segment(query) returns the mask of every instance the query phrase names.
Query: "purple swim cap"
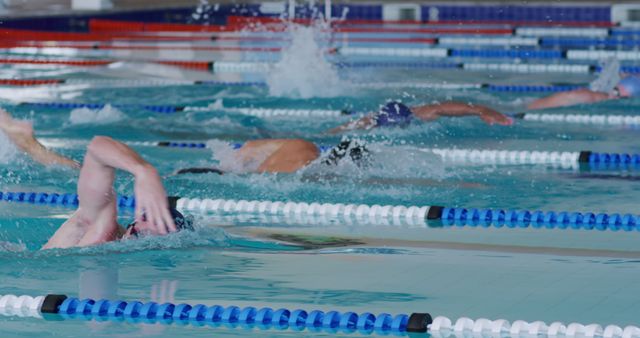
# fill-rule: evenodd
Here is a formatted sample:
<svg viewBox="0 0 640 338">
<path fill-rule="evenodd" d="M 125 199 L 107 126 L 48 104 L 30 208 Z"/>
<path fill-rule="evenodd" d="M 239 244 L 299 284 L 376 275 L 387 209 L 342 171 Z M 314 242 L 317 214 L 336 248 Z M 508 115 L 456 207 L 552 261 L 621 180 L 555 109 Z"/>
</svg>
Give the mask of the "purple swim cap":
<svg viewBox="0 0 640 338">
<path fill-rule="evenodd" d="M 375 116 L 376 126 L 380 127 L 389 126 L 399 126 L 403 127 L 408 125 L 411 121 L 413 113 L 407 106 L 399 102 L 395 101 L 391 101 L 384 105 L 380 110 Z"/>
<path fill-rule="evenodd" d="M 640 96 L 640 77 L 636 76 L 628 76 L 619 82 L 616 87 L 621 97 L 636 97 Z"/>
</svg>

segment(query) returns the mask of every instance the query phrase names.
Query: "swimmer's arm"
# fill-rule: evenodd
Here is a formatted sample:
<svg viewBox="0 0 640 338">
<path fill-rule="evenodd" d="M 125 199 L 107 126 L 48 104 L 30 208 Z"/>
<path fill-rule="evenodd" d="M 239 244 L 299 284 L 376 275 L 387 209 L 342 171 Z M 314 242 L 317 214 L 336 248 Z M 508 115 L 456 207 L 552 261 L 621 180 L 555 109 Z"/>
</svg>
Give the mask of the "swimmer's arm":
<svg viewBox="0 0 640 338">
<path fill-rule="evenodd" d="M 176 231 L 176 227 L 168 208 L 167 195 L 157 171 L 153 166 L 140 157 L 137 153 L 127 146 L 108 137 L 96 136 L 89 145 L 79 183 L 80 206 L 83 207 L 82 191 L 86 192 L 88 196 L 84 199 L 90 204 L 99 199 L 98 197 L 112 191 L 112 185 L 116 169 L 124 170 L 134 175 L 135 179 L 135 188 L 136 208 L 135 215 L 139 230 L 145 230 L 155 234 L 163 234 Z M 87 171 L 86 180 L 83 180 L 83 173 L 88 165 L 98 170 L 102 174 L 94 175 Z M 141 222 L 143 212 L 147 222 Z M 101 209 L 102 205 L 95 205 L 95 209 Z M 96 183 L 96 181 L 104 181 L 104 183 Z"/>
<path fill-rule="evenodd" d="M 376 124 L 374 119 L 372 115 L 368 115 L 353 121 L 349 122 L 334 128 L 327 131 L 327 133 L 332 134 L 336 134 L 347 131 L 351 130 L 360 129 L 365 129 L 365 130 L 373 128 Z"/>
<path fill-rule="evenodd" d="M 115 179 L 115 168 L 131 172 L 135 177 L 136 217 L 140 220 L 142 214 L 141 209 L 145 211 L 146 217 L 149 222 L 139 222 L 139 227 L 154 233 L 166 233 L 168 227 L 172 225 L 175 232 L 175 226 L 167 208 L 167 198 L 156 170 L 136 153 L 124 144 L 115 141 L 108 137 L 96 136 L 90 143 L 81 169 L 78 184 L 79 207 L 75 214 L 59 228 L 43 248 L 66 248 L 76 246 L 87 246 L 115 240 L 122 236 L 122 232 L 117 222 L 117 213 L 116 196 L 113 190 L 113 183 Z M 157 229 L 149 229 L 149 225 L 154 225 Z"/>
<path fill-rule="evenodd" d="M 585 103 L 593 103 L 602 101 L 613 98 L 608 94 L 599 92 L 595 92 L 585 88 L 570 91 L 557 93 L 547 97 L 535 100 L 526 107 L 529 109 L 542 109 L 567 106 L 575 105 Z"/>
<path fill-rule="evenodd" d="M 477 116 L 488 124 L 512 125 L 512 121 L 509 117 L 483 105 L 476 105 L 469 103 L 451 101 L 442 103 L 411 107 L 411 109 L 415 116 L 420 119 L 426 121 L 432 121 L 444 116 L 451 117 L 473 116 Z"/>
<path fill-rule="evenodd" d="M 30 122 L 13 119 L 6 110 L 0 108 L 0 128 L 9 138 L 16 147 L 30 156 L 36 161 L 44 165 L 60 165 L 76 169 L 80 168 L 79 163 L 73 160 L 56 153 L 48 149 L 43 145 L 34 137 L 32 124 Z"/>
</svg>

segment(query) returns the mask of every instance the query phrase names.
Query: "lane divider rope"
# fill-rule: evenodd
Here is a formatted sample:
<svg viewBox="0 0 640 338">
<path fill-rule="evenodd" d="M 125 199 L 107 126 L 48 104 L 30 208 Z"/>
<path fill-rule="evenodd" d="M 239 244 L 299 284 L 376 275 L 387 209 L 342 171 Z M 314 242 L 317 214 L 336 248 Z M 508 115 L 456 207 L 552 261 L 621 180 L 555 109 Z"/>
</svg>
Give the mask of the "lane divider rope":
<svg viewBox="0 0 640 338">
<path fill-rule="evenodd" d="M 157 80 L 112 79 L 0 79 L 0 85 L 11 86 L 28 86 L 51 85 L 74 84 L 105 85 L 124 86 L 128 85 L 135 86 L 169 86 L 192 85 L 233 86 L 267 86 L 267 82 L 258 82 L 202 81 Z M 573 85 L 506 85 L 479 83 L 440 83 L 418 82 L 393 82 L 391 83 L 352 83 L 350 84 L 360 88 L 405 88 L 457 90 L 458 89 L 485 89 L 496 92 L 556 92 L 574 90 L 585 86 Z"/>
<path fill-rule="evenodd" d="M 565 164 L 568 166 L 573 166 L 583 164 L 587 164 L 593 169 L 614 167 L 619 168 L 629 167 L 640 168 L 640 154 L 620 153 L 610 153 L 586 151 L 574 152 L 544 151 L 514 150 L 495 150 L 473 149 L 439 148 L 423 148 L 422 151 L 427 151 L 432 152 L 440 156 L 445 160 L 460 162 L 465 162 L 489 164 Z"/>
<path fill-rule="evenodd" d="M 640 328 L 633 325 L 626 326 L 610 325 L 553 322 L 548 324 L 541 321 L 528 322 L 523 320 L 517 320 L 512 323 L 504 319 L 491 320 L 484 318 L 474 319 L 463 317 L 453 320 L 443 316 L 432 317 L 429 313 L 398 314 L 394 316 L 387 313 L 381 313 L 377 316 L 369 312 L 363 313 L 313 310 L 309 311 L 301 309 L 291 310 L 285 308 L 275 309 L 268 307 L 245 307 L 197 304 L 193 305 L 183 303 L 179 304 L 99 299 L 82 299 L 60 295 L 51 294 L 35 297 L 21 295 L 0 295 L 0 314 L 6 316 L 27 316 L 46 319 L 126 321 L 132 323 L 188 324 L 199 327 L 206 325 L 216 327 L 220 325 L 233 329 L 237 328 L 250 329 L 254 328 L 283 330 L 290 329 L 299 331 L 306 329 L 313 332 L 323 331 L 329 333 L 389 334 L 426 333 L 438 338 L 443 337 L 477 335 L 543 336 L 629 338 L 640 337 Z"/>
<path fill-rule="evenodd" d="M 257 308 L 249 306 L 242 308 L 235 306 L 177 304 L 133 301 L 81 299 L 59 295 L 49 295 L 37 297 L 5 295 L 0 298 L 0 309 L 10 309 L 4 313 L 20 312 L 24 307 L 35 308 L 42 314 L 57 315 L 64 319 L 127 321 L 133 323 L 190 324 L 194 326 L 229 324 L 228 328 L 242 327 L 249 328 L 255 326 L 263 329 L 298 330 L 308 329 L 318 331 L 351 333 L 356 332 L 367 334 L 376 333 L 381 334 L 415 332 L 427 332 L 428 325 L 432 323 L 432 317 L 427 313 L 400 314 L 393 316 L 387 313 L 376 315 L 367 312 L 360 314 L 354 312 L 322 311 L 318 310 L 308 311 L 300 309 L 290 310 L 285 308 L 275 309 L 268 307 Z"/>
<path fill-rule="evenodd" d="M 578 64 L 559 64 L 537 63 L 485 63 L 477 62 L 463 63 L 441 62 L 403 61 L 360 61 L 356 62 L 342 62 L 337 64 L 338 67 L 353 68 L 403 68 L 412 69 L 416 68 L 451 69 L 456 69 L 472 71 L 480 71 L 524 73 L 564 73 L 587 74 L 598 73 L 602 70 L 598 65 Z M 640 73 L 640 66 L 624 65 L 619 68 L 622 73 L 635 74 Z"/>
<path fill-rule="evenodd" d="M 221 108 L 214 105 L 202 106 L 184 106 L 162 105 L 124 104 L 113 104 L 112 106 L 117 108 L 132 109 L 142 109 L 158 113 L 169 114 L 181 112 L 196 112 L 223 111 L 234 112 L 246 115 L 261 117 L 292 116 L 298 116 L 303 117 L 307 116 L 324 117 L 338 117 L 344 115 L 350 115 L 354 113 L 348 110 L 318 110 L 296 109 L 244 108 Z M 85 103 L 63 102 L 20 102 L 19 106 L 58 109 L 75 109 L 79 108 L 98 109 L 104 108 L 107 104 L 105 103 Z"/>
<path fill-rule="evenodd" d="M 166 55 L 175 58 L 181 50 L 185 56 L 192 57 L 199 52 L 231 51 L 246 52 L 278 52 L 284 47 L 288 46 L 291 39 L 286 38 L 246 37 L 233 37 L 219 38 L 210 45 L 204 45 L 196 43 L 154 42 L 150 43 L 145 41 L 131 42 L 105 43 L 96 41 L 80 42 L 56 42 L 20 41 L 0 42 L 0 48 L 13 53 L 74 56 L 87 55 L 105 56 L 112 51 L 129 53 L 155 51 L 161 56 Z M 600 38 L 586 37 L 530 37 L 516 36 L 506 37 L 444 36 L 433 38 L 357 37 L 349 35 L 338 35 L 323 40 L 337 47 L 345 46 L 374 45 L 379 47 L 398 46 L 403 44 L 418 45 L 429 45 L 447 47 L 451 46 L 478 47 L 501 47 L 505 46 L 514 47 L 543 47 L 578 48 L 591 50 L 606 47 L 619 47 L 633 48 L 640 45 L 640 40 L 617 37 Z M 224 44 L 224 40 L 244 41 L 242 46 Z"/>
<path fill-rule="evenodd" d="M 588 28 L 582 27 L 578 28 L 548 27 L 519 27 L 515 29 L 515 36 L 534 36 L 538 37 L 545 36 L 553 36 L 576 37 L 606 37 L 610 35 L 611 30 L 607 28 Z"/>
<path fill-rule="evenodd" d="M 448 58 L 496 58 L 519 59 L 542 59 L 595 60 L 610 57 L 616 57 L 622 60 L 636 60 L 640 58 L 634 51 L 605 51 L 570 49 L 559 50 L 555 49 L 544 50 L 536 49 L 463 49 L 408 47 L 391 47 L 382 45 L 385 47 L 371 47 L 337 46 L 331 51 L 336 51 L 340 54 L 346 56 L 362 55 L 373 56 Z M 99 50 L 95 48 L 91 49 L 81 49 L 69 47 L 24 47 L 6 48 L 0 44 L 0 51 L 11 54 L 25 54 L 47 56 L 100 57 L 111 58 L 117 60 L 123 57 L 143 57 L 150 61 L 163 63 L 166 58 L 193 60 L 198 53 L 205 57 L 212 52 L 235 52 L 247 54 L 252 53 L 272 53 L 281 51 L 281 47 L 209 47 L 209 54 L 202 46 L 200 50 L 181 47 L 172 49 L 164 49 L 159 51 L 150 47 L 145 49 L 128 49 L 120 48 L 111 50 L 103 48 Z M 153 55 L 149 55 L 151 50 Z"/>
<path fill-rule="evenodd" d="M 368 47 L 337 47 L 336 49 L 339 54 L 347 56 L 374 56 L 397 57 L 417 57 L 440 58 L 491 58 L 524 59 L 591 60 L 598 60 L 613 57 L 626 61 L 630 60 L 635 61 L 640 60 L 640 55 L 634 51 L 581 50 L 577 49 L 556 50 L 520 49 L 458 49 L 436 48 Z"/>
<path fill-rule="evenodd" d="M 405 219 L 411 222 L 415 220 L 440 220 L 447 225 L 476 227 L 519 228 L 583 230 L 640 231 L 640 216 L 629 214 L 608 213 L 554 211 L 495 209 L 484 209 L 453 207 L 431 206 L 377 205 L 332 203 L 253 200 L 255 201 L 201 198 L 170 197 L 170 201 L 179 210 L 206 213 L 241 213 L 282 215 L 327 215 L 338 218 L 366 218 L 370 219 L 391 218 Z M 36 192 L 1 192 L 0 197 L 1 201 L 76 207 L 79 203 L 77 194 L 64 194 Z M 135 208 L 135 198 L 131 196 L 119 196 L 116 204 L 122 208 Z"/>
<path fill-rule="evenodd" d="M 337 62 L 336 66 L 342 68 L 410 68 L 457 69 L 475 71 L 495 71 L 525 73 L 578 73 L 585 74 L 596 73 L 600 71 L 599 67 L 595 65 L 576 64 L 520 63 L 480 63 L 476 62 L 464 63 L 381 61 L 359 61 L 357 62 Z M 171 65 L 184 68 L 216 72 L 265 72 L 271 69 L 272 63 L 256 62 L 202 61 L 153 61 L 162 64 Z M 10 58 L 12 59 L 0 59 L 0 63 L 15 64 L 33 64 L 79 66 L 106 66 L 115 60 L 84 60 L 62 59 L 41 59 L 35 58 L 27 59 Z M 621 66 L 621 73 L 640 73 L 640 66 Z M 487 52 L 486 57 L 494 57 L 492 53 Z"/>
<path fill-rule="evenodd" d="M 523 119 L 527 121 L 543 122 L 562 123 L 587 124 L 598 125 L 621 126 L 636 126 L 640 125 L 640 115 L 589 114 L 561 114 L 539 113 L 522 113 L 514 115 L 514 117 Z"/>
<path fill-rule="evenodd" d="M 614 34 L 602 35 L 585 34 L 581 29 L 570 29 L 571 34 L 555 33 L 562 32 L 556 30 L 554 34 L 547 34 L 528 36 L 526 27 L 520 30 L 525 35 L 505 36 L 471 36 L 463 37 L 446 35 L 426 38 L 371 37 L 370 34 L 348 33 L 334 33 L 332 37 L 326 40 L 335 43 L 343 43 L 356 44 L 361 42 L 366 43 L 375 43 L 379 45 L 403 43 L 426 44 L 449 46 L 567 46 L 589 48 L 601 46 L 637 46 L 639 40 L 629 39 L 629 35 L 634 35 L 638 32 L 618 31 Z M 136 35 L 124 36 L 135 39 L 125 42 L 121 40 L 116 42 L 105 40 L 96 35 L 86 35 L 77 40 L 71 39 L 39 41 L 35 40 L 19 40 L 6 41 L 0 44 L 1 48 L 67 48 L 100 50 L 121 49 L 165 49 L 218 50 L 219 46 L 208 46 L 196 45 L 182 41 L 173 42 L 166 39 L 171 36 L 164 36 L 155 41 L 148 39 L 137 39 L 141 37 L 153 37 L 148 35 Z M 241 47 L 231 46 L 230 50 L 240 50 L 259 51 L 266 47 L 273 48 L 281 47 L 277 42 L 292 40 L 285 36 L 276 36 L 266 37 L 260 34 L 233 36 L 234 35 L 208 35 L 214 43 L 227 40 L 242 41 L 246 43 L 257 42 L 272 42 L 267 46 L 249 47 Z M 188 36 L 183 33 L 181 37 L 191 41 L 202 40 L 207 40 L 207 35 Z M 11 30 L 8 34 L 17 32 Z M 87 39 L 92 37 L 96 40 Z M 548 28 L 546 32 L 552 31 Z"/>
<path fill-rule="evenodd" d="M 569 152 L 533 150 L 464 149 L 458 148 L 416 148 L 420 151 L 433 153 L 438 155 L 445 161 L 486 164 L 556 164 L 561 166 L 574 168 L 580 165 L 588 165 L 591 169 L 640 168 L 640 153 L 614 153 L 589 151 Z M 184 148 L 203 149 L 208 147 L 207 142 L 139 141 L 124 142 L 131 146 L 151 146 L 177 148 Z M 329 145 L 317 145 L 321 153 L 329 152 L 333 147 Z M 242 147 L 243 143 L 229 143 L 235 150 Z"/>
</svg>

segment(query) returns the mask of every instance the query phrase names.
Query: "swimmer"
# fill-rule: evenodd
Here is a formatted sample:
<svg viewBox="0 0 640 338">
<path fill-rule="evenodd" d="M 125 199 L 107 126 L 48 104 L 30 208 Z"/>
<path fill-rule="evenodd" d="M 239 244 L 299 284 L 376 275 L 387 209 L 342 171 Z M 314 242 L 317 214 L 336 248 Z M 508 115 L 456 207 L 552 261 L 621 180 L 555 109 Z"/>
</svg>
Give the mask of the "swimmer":
<svg viewBox="0 0 640 338">
<path fill-rule="evenodd" d="M 370 129 L 376 127 L 405 127 L 411 123 L 414 116 L 418 119 L 425 121 L 431 121 L 443 116 L 477 116 L 489 124 L 510 125 L 513 121 L 508 117 L 488 107 L 457 102 L 448 102 L 437 104 L 426 105 L 410 108 L 400 102 L 392 101 L 383 105 L 379 112 L 333 129 L 328 132 L 333 133 L 356 129 Z M 295 172 L 303 168 L 320 157 L 320 151 L 316 145 L 306 140 L 300 139 L 263 139 L 246 142 L 235 154 L 236 160 L 241 164 L 243 171 L 261 173 L 290 173 Z M 344 138 L 339 144 L 328 152 L 322 163 L 328 165 L 334 165 L 347 156 L 358 166 L 365 166 L 370 160 L 370 153 L 364 144 L 356 140 Z M 176 171 L 176 174 L 192 174 L 210 173 L 223 174 L 222 170 L 215 168 L 187 168 Z"/>
<path fill-rule="evenodd" d="M 412 107 L 410 108 L 403 104 L 396 101 L 391 101 L 382 106 L 379 112 L 366 116 L 328 131 L 333 134 L 354 129 L 363 129 L 367 130 L 377 127 L 406 127 L 415 119 L 426 121 L 432 121 L 444 116 L 452 117 L 477 116 L 489 125 L 511 125 L 513 122 L 511 118 L 485 106 L 453 101 Z"/>
<path fill-rule="evenodd" d="M 66 166 L 75 169 L 79 169 L 81 165 L 77 162 L 67 158 L 49 150 L 38 141 L 33 135 L 33 127 L 31 122 L 21 120 L 13 119 L 9 113 L 0 107 L 0 128 L 14 144 L 18 148 L 22 151 L 29 154 L 35 161 L 45 165 L 57 165 Z"/>
<path fill-rule="evenodd" d="M 587 103 L 594 103 L 609 100 L 613 100 L 640 96 L 640 77 L 636 76 L 627 76 L 620 81 L 611 92 L 608 93 L 595 91 L 585 88 L 564 92 L 560 92 L 547 97 L 535 100 L 526 107 L 529 109 L 541 109 L 570 106 Z"/>
<path fill-rule="evenodd" d="M 320 157 L 320 150 L 314 143 L 301 139 L 263 139 L 244 142 L 242 147 L 234 153 L 234 160 L 240 164 L 243 171 L 257 173 L 293 173 L 305 167 Z M 329 151 L 322 161 L 322 163 L 329 166 L 336 165 L 344 158 L 348 156 L 357 166 L 366 166 L 370 159 L 370 153 L 364 144 L 357 140 L 344 137 L 341 142 Z M 200 168 L 187 168 L 178 170 L 174 174 L 196 174 L 213 173 L 223 175 L 224 171 L 217 168 L 202 167 Z"/>
<path fill-rule="evenodd" d="M 410 124 L 414 115 L 421 120 L 430 121 L 442 116 L 477 116 L 489 124 L 509 125 L 513 122 L 510 118 L 488 107 L 457 102 L 449 102 L 438 104 L 427 105 L 410 108 L 399 102 L 392 101 L 385 104 L 378 113 L 367 116 L 348 124 L 335 128 L 333 132 L 343 131 L 353 129 L 369 129 L 375 127 L 402 127 Z M 303 168 L 320 157 L 320 152 L 317 146 L 311 142 L 301 139 L 260 139 L 246 142 L 235 154 L 236 160 L 241 164 L 243 171 L 258 173 L 293 173 Z M 27 144 L 22 150 L 33 156 L 35 160 L 45 164 L 61 164 L 76 168 L 78 164 L 46 149 L 33 137 L 32 129 L 8 135 L 15 143 L 22 142 Z M 327 156 L 322 160 L 323 164 L 334 165 L 347 156 L 357 165 L 362 166 L 367 164 L 370 158 L 369 152 L 365 145 L 357 141 L 344 138 L 337 146 L 330 150 Z M 178 170 L 175 174 L 202 173 L 210 173 L 223 174 L 222 170 L 215 168 L 208 168 L 189 168 Z M 13 120 L 6 113 L 9 122 L 15 124 L 24 122 Z M 47 156 L 35 156 L 42 152 Z"/>
<path fill-rule="evenodd" d="M 166 193 L 157 170 L 126 145 L 104 136 L 95 136 L 89 145 L 80 172 L 78 184 L 79 207 L 68 220 L 64 222 L 44 246 L 43 249 L 87 246 L 134 237 L 140 234 L 164 235 L 185 228 L 192 228 L 190 223 L 178 211 L 170 208 Z M 124 230 L 117 224 L 117 206 L 116 195 L 113 189 L 116 169 L 127 171 L 135 176 L 135 220 Z"/>
<path fill-rule="evenodd" d="M 80 170 L 78 185 L 79 206 L 75 213 L 61 226 L 43 247 L 44 249 L 94 245 L 124 238 L 136 237 L 140 234 L 162 235 L 182 229 L 193 229 L 192 223 L 176 210 L 170 207 L 164 187 L 156 169 L 126 145 L 104 136 L 97 136 L 89 143 L 82 167 L 75 161 L 47 149 L 35 139 L 31 123 L 14 119 L 4 110 L 0 109 L 0 129 L 4 131 L 14 144 L 37 161 L 45 165 L 61 165 Z M 116 195 L 113 189 L 116 169 L 125 170 L 135 176 L 135 195 L 136 201 L 135 220 L 127 226 L 126 231 L 117 224 Z"/>
<path fill-rule="evenodd" d="M 243 170 L 247 172 L 260 173 L 292 173 L 304 168 L 316 160 L 320 158 L 320 165 L 331 167 L 338 165 L 344 160 L 348 160 L 357 167 L 366 168 L 372 164 L 372 155 L 364 142 L 344 136 L 337 145 L 330 149 L 321 157 L 320 151 L 316 145 L 308 141 L 300 139 L 268 139 L 248 141 L 235 153 L 234 160 L 243 165 Z M 427 178 L 401 178 L 368 177 L 360 179 L 360 183 L 370 185 L 387 185 L 434 186 L 470 188 L 485 188 L 482 184 L 466 182 L 444 182 Z M 214 167 L 197 167 L 177 170 L 174 174 L 178 175 L 187 174 L 214 174 L 223 175 L 225 171 Z M 334 179 L 339 176 L 330 173 L 306 175 L 304 179 L 309 181 Z"/>
</svg>

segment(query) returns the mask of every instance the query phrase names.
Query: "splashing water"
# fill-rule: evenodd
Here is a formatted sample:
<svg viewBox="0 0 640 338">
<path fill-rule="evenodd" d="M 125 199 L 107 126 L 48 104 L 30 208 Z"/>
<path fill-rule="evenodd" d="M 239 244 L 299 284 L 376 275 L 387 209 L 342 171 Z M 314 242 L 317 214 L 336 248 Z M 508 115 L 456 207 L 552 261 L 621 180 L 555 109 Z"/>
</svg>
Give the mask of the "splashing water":
<svg viewBox="0 0 640 338">
<path fill-rule="evenodd" d="M 15 157 L 17 153 L 17 149 L 9 139 L 7 135 L 2 131 L 0 131 L 0 164 L 6 164 L 11 162 Z"/>
<path fill-rule="evenodd" d="M 0 241 L 0 252 L 23 252 L 27 250 L 26 245 L 23 243 L 14 243 L 2 241 Z"/>
<path fill-rule="evenodd" d="M 69 117 L 69 122 L 74 125 L 81 124 L 106 124 L 116 122 L 124 119 L 127 116 L 119 110 L 108 104 L 102 108 L 97 110 L 86 108 L 80 108 L 72 110 Z"/>
<path fill-rule="evenodd" d="M 273 68 L 267 76 L 267 83 L 269 87 L 269 94 L 273 96 L 280 96 L 296 98 L 327 97 L 332 97 L 343 95 L 345 91 L 345 84 L 341 82 L 337 71 L 324 57 L 324 48 L 318 44 L 316 36 L 322 30 L 312 26 L 306 27 L 290 23 L 288 30 L 292 37 L 292 43 L 282 53 L 282 58 Z"/>
<path fill-rule="evenodd" d="M 244 170 L 242 163 L 237 159 L 236 152 L 231 145 L 227 142 L 216 140 L 211 140 L 207 142 L 207 148 L 212 149 L 212 156 L 213 160 L 219 162 L 219 169 L 220 169 L 226 172 L 243 172 Z"/>
<path fill-rule="evenodd" d="M 590 89 L 593 91 L 608 93 L 613 90 L 620 80 L 620 63 L 618 59 L 613 57 L 602 61 L 600 63 L 602 70 L 599 75 L 597 79 L 590 83 Z"/>
<path fill-rule="evenodd" d="M 208 22 L 209 16 L 209 11 L 211 10 L 211 6 L 208 1 L 209 0 L 200 0 L 200 1 L 194 12 L 191 17 L 194 21 L 198 22 L 199 21 L 205 21 L 204 24 L 207 25 L 210 23 Z"/>
</svg>

